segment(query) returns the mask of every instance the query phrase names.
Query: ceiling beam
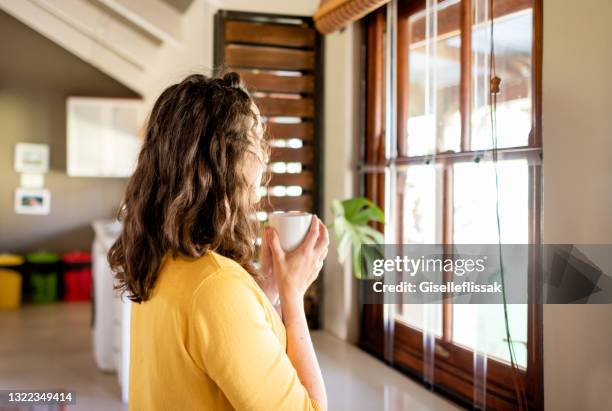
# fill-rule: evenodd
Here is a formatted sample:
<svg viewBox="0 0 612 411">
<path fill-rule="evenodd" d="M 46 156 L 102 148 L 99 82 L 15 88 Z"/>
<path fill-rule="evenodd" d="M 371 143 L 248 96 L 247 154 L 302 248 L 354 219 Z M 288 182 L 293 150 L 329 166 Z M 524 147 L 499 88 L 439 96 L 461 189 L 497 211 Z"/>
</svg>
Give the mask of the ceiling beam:
<svg viewBox="0 0 612 411">
<path fill-rule="evenodd" d="M 182 47 L 182 16 L 178 11 L 168 4 L 160 0 L 96 0 L 100 3 L 103 4 L 153 36 L 176 47 Z"/>
<path fill-rule="evenodd" d="M 150 71 L 155 65 L 160 43 L 136 29 L 115 18 L 112 14 L 90 2 L 79 0 L 30 0 L 69 24 L 79 31 L 96 41 L 101 43 L 122 57 L 146 71 Z"/>
</svg>

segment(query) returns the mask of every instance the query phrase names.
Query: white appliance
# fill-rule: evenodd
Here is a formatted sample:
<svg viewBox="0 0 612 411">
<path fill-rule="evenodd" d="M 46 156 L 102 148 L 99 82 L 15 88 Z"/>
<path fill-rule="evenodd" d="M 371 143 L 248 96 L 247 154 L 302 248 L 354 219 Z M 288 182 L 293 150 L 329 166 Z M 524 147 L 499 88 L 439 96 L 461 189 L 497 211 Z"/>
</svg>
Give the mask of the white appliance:
<svg viewBox="0 0 612 411">
<path fill-rule="evenodd" d="M 125 298 L 121 298 L 114 288 L 114 277 L 107 260 L 107 252 L 120 233 L 121 223 L 110 221 L 96 221 L 91 224 L 95 232 L 95 238 L 92 251 L 93 258 L 92 263 L 93 287 L 93 346 L 95 362 L 101 370 L 109 372 L 116 371 L 121 389 L 122 402 L 128 403 L 129 376 L 130 336 L 130 316 L 131 302 Z"/>
</svg>

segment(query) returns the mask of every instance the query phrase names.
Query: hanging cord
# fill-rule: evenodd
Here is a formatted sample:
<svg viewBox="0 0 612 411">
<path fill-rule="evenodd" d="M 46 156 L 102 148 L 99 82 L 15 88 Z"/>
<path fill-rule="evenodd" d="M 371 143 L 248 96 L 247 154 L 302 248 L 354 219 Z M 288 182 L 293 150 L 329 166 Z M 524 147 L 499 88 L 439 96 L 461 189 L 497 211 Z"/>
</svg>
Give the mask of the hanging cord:
<svg viewBox="0 0 612 411">
<path fill-rule="evenodd" d="M 502 286 L 503 307 L 505 324 L 505 330 L 512 371 L 512 377 L 520 411 L 527 409 L 527 400 L 522 382 L 519 377 L 519 373 L 513 341 L 510 330 L 507 299 L 505 283 L 505 275 L 503 265 L 501 238 L 501 229 L 499 184 L 498 150 L 497 127 L 497 96 L 500 91 L 501 80 L 496 73 L 494 39 L 494 0 L 489 0 L 490 40 L 490 116 L 492 143 L 492 154 L 495 171 L 496 203 L 496 221 L 498 237 L 498 246 L 500 273 Z"/>
</svg>

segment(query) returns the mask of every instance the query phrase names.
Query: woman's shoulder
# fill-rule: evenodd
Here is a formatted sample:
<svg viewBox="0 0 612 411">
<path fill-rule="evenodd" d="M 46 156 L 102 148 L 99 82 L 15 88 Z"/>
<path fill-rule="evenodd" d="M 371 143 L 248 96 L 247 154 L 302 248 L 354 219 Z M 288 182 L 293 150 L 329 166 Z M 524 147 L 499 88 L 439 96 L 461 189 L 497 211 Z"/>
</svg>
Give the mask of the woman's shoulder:
<svg viewBox="0 0 612 411">
<path fill-rule="evenodd" d="M 195 282 L 198 283 L 220 272 L 238 272 L 248 275 L 248 272 L 235 261 L 210 250 L 201 256 L 196 257 L 186 256 L 180 253 L 173 256 L 170 252 L 166 254 L 162 263 L 161 272 L 169 272 L 176 273 L 183 277 L 188 277 L 183 274 L 189 273 L 189 277 Z"/>
<path fill-rule="evenodd" d="M 235 304 L 240 301 L 244 301 L 243 297 L 247 295 L 257 300 L 261 299 L 261 291 L 254 279 L 243 267 L 233 260 L 214 252 L 210 252 L 202 258 L 208 260 L 205 265 L 211 268 L 206 276 L 202 277 L 194 291 L 194 300 L 204 300 L 214 304 L 219 301 L 234 301 Z"/>
<path fill-rule="evenodd" d="M 174 256 L 169 254 L 165 257 L 161 268 L 159 290 L 162 294 L 182 295 L 183 300 L 187 295 L 210 294 L 211 299 L 225 298 L 227 293 L 257 293 L 257 284 L 249 273 L 235 261 L 214 252 L 208 252 L 199 257 L 190 257 L 179 254 Z"/>
<path fill-rule="evenodd" d="M 224 256 L 216 252 L 213 251 L 206 253 L 204 258 L 207 258 L 211 260 L 216 268 L 219 270 L 231 271 L 236 270 L 248 274 L 240 264 L 230 258 Z"/>
</svg>

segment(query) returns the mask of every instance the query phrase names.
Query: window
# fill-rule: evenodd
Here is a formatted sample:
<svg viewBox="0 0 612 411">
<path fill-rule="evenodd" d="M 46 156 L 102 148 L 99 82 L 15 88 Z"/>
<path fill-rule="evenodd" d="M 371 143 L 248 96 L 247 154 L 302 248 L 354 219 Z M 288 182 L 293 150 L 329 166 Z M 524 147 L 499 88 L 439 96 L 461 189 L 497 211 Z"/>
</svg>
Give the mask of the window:
<svg viewBox="0 0 612 411">
<path fill-rule="evenodd" d="M 494 0 L 492 14 L 488 9 L 491 0 L 446 0 L 429 2 L 436 10 L 418 1 L 398 1 L 397 48 L 394 71 L 397 79 L 397 105 L 393 108 L 397 122 L 397 156 L 385 148 L 384 116 L 385 112 L 386 46 L 389 37 L 385 9 L 378 10 L 365 18 L 367 59 L 366 86 L 366 128 L 364 142 L 364 191 L 367 196 L 394 213 L 390 238 L 396 238 L 398 243 L 493 244 L 498 242 L 510 244 L 539 243 L 541 187 L 540 90 L 541 56 L 541 0 Z M 386 334 L 393 340 L 386 359 L 401 369 L 464 403 L 486 405 L 486 409 L 498 410 L 518 409 L 517 385 L 531 409 L 542 409 L 541 326 L 541 308 L 534 304 L 508 305 L 509 324 L 518 370 L 511 367 L 502 305 L 454 305 L 443 303 L 437 305 L 404 305 L 394 308 L 390 319 L 382 306 L 368 305 L 363 309 L 361 346 L 382 357 L 384 352 Z M 497 96 L 497 151 L 492 140 L 489 87 L 490 77 L 491 13 L 494 19 L 493 30 L 496 74 L 502 79 L 501 91 Z M 479 398 L 476 388 L 483 372 L 475 362 L 474 349 L 486 354 L 485 383 Z M 533 280 L 535 264 L 525 264 L 525 275 Z M 500 236 L 496 224 L 499 206 Z"/>
</svg>

